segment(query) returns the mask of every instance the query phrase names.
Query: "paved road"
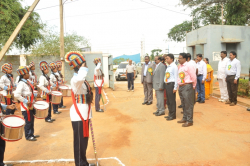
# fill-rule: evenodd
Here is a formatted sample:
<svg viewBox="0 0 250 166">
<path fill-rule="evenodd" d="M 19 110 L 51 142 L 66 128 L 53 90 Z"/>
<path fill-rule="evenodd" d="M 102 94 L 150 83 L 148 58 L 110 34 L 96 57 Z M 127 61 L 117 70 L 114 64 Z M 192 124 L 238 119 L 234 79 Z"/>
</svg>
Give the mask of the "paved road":
<svg viewBox="0 0 250 166">
<path fill-rule="evenodd" d="M 106 113 L 98 113 L 94 112 L 94 117 L 93 121 L 97 147 L 98 157 L 101 158 L 100 162 L 102 166 L 118 166 L 123 164 L 127 166 L 147 166 L 151 165 L 156 166 L 198 166 L 203 165 L 210 166 L 214 165 L 219 166 L 245 166 L 250 165 L 250 113 L 240 106 L 230 107 L 217 101 L 217 99 L 212 98 L 204 104 L 196 104 L 194 115 L 194 127 L 183 128 L 176 121 L 182 118 L 181 109 L 177 109 L 177 119 L 169 122 L 162 117 L 156 117 L 152 114 L 156 109 L 156 99 L 152 105 L 148 106 L 142 106 L 143 98 L 143 91 L 142 84 L 138 83 L 135 84 L 135 92 L 127 92 L 126 81 L 123 82 L 116 82 L 116 92 L 109 89 L 105 89 L 109 100 Z M 7 144 L 5 161 L 33 160 L 68 159 L 73 159 L 73 141 L 72 129 L 68 109 L 59 115 L 55 115 L 56 122 L 52 124 L 45 123 L 43 120 L 36 120 L 35 127 L 36 134 L 42 135 L 37 142 L 29 142 L 24 139 L 17 142 Z M 34 165 L 38 166 L 47 165 L 61 166 L 66 165 L 73 166 L 73 162 L 58 162 L 60 163 L 22 164 L 17 164 L 23 166 L 30 165 Z M 90 138 L 87 154 L 88 159 L 94 158 L 92 143 Z M 68 108 L 72 103 L 70 98 L 65 98 L 65 103 Z M 180 104 L 179 97 L 176 104 Z"/>
</svg>

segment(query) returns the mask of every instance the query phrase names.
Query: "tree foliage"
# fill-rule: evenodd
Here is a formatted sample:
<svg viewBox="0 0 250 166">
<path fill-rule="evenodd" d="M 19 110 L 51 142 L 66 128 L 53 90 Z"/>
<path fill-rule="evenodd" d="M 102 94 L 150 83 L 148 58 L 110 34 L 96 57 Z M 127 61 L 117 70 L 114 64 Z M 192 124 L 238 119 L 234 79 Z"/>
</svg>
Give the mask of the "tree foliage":
<svg viewBox="0 0 250 166">
<path fill-rule="evenodd" d="M 33 47 L 30 54 L 38 56 L 49 55 L 55 56 L 56 55 L 60 55 L 60 34 L 50 29 L 45 33 L 40 41 L 34 46 Z M 81 47 L 82 48 L 85 46 L 89 46 L 89 41 L 85 37 L 77 35 L 74 31 L 73 33 L 66 33 L 64 37 L 64 41 L 65 53 L 69 52 L 70 51 L 81 51 Z"/>
<path fill-rule="evenodd" d="M 128 61 L 130 59 L 121 58 L 117 58 L 119 59 L 114 59 L 113 62 L 114 65 L 117 65 L 121 63 L 121 62 Z"/>
<path fill-rule="evenodd" d="M 22 6 L 19 0 L 0 0 L 0 49 L 2 48 L 21 20 L 26 13 L 29 8 L 30 7 L 22 7 Z M 41 32 L 44 27 L 44 24 L 40 22 L 40 17 L 38 13 L 34 12 L 33 12 L 28 19 L 22 28 L 14 41 L 12 45 L 13 46 L 20 49 L 24 48 L 27 50 L 34 44 L 38 42 L 42 37 L 42 36 Z"/>
<path fill-rule="evenodd" d="M 224 7 L 223 14 L 223 21 L 225 25 L 242 25 L 249 24 L 250 18 L 250 0 L 181 0 L 182 4 L 183 5 L 187 7 L 192 9 L 191 16 L 193 16 L 193 22 L 194 26 L 193 29 L 196 29 L 202 26 L 205 26 L 211 24 L 220 24 L 222 23 L 221 16 L 221 10 L 222 6 Z M 188 32 L 192 30 L 192 22 L 191 20 L 187 20 L 182 23 L 175 26 L 170 30 L 168 34 L 168 38 L 177 42 L 181 42 L 185 41 L 186 32 Z"/>
<path fill-rule="evenodd" d="M 155 49 L 151 50 L 151 52 L 150 59 L 153 60 L 154 60 L 155 55 L 156 56 L 159 56 L 159 52 L 160 53 L 163 51 L 160 49 Z"/>
</svg>

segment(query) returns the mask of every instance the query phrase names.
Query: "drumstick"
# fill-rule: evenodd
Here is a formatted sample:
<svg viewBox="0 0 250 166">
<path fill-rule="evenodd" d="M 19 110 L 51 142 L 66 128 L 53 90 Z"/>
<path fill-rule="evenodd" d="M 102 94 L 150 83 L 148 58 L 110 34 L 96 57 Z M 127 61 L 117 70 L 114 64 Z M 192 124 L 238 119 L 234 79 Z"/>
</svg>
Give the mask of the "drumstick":
<svg viewBox="0 0 250 166">
<path fill-rule="evenodd" d="M 92 121 L 93 120 L 89 119 L 89 123 L 91 131 L 92 139 L 94 150 L 96 162 L 96 166 L 100 166 L 98 162 L 97 154 L 95 141 L 94 136 L 93 128 Z"/>
</svg>

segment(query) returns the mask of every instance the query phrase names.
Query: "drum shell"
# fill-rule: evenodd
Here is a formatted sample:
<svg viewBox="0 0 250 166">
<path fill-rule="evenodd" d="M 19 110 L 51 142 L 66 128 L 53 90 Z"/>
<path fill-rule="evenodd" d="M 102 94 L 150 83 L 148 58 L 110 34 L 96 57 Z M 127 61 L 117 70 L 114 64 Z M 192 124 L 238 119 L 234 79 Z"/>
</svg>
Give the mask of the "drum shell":
<svg viewBox="0 0 250 166">
<path fill-rule="evenodd" d="M 46 109 L 42 109 L 34 108 L 36 109 L 34 117 L 37 119 L 45 119 L 48 115 L 48 111 L 49 107 Z"/>
<path fill-rule="evenodd" d="M 67 93 L 67 97 L 71 97 L 71 88 L 69 88 Z"/>
<path fill-rule="evenodd" d="M 51 98 L 51 103 L 54 104 L 60 104 L 61 103 L 62 95 L 58 96 L 60 95 L 53 95 L 52 93 Z"/>
<path fill-rule="evenodd" d="M 20 138 L 21 140 L 24 132 L 24 126 L 25 124 L 19 127 L 9 127 L 3 124 L 3 121 L 1 124 L 1 136 L 3 140 L 11 142 L 20 140 Z M 19 117 L 20 118 L 24 120 L 23 118 Z"/>
<path fill-rule="evenodd" d="M 68 97 L 67 93 L 68 95 L 68 90 L 70 89 L 63 89 L 59 88 L 60 90 L 61 93 L 62 91 L 62 96 L 66 97 L 67 95 Z"/>
</svg>

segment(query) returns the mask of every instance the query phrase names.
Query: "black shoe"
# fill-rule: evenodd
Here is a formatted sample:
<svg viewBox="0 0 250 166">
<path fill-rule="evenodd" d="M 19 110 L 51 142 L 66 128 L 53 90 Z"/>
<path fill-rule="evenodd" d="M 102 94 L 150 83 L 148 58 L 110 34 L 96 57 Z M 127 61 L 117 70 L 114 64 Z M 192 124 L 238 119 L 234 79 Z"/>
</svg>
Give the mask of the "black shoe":
<svg viewBox="0 0 250 166">
<path fill-rule="evenodd" d="M 148 102 L 147 105 L 151 105 L 152 103 L 153 102 Z"/>
<path fill-rule="evenodd" d="M 56 111 L 58 112 L 54 112 L 54 114 L 60 114 L 62 112 Z"/>
<path fill-rule="evenodd" d="M 247 108 L 247 111 L 250 111 L 250 108 Z"/>
<path fill-rule="evenodd" d="M 179 105 L 178 108 L 183 108 L 182 105 Z"/>
<path fill-rule="evenodd" d="M 201 101 L 198 103 L 205 103 L 205 101 Z"/>
<path fill-rule="evenodd" d="M 153 114 L 155 114 L 159 113 L 158 109 L 155 113 L 154 111 Z"/>
<path fill-rule="evenodd" d="M 99 109 L 101 110 L 96 110 L 96 112 L 104 112 L 103 109 Z"/>
<path fill-rule="evenodd" d="M 154 115 L 157 116 L 165 115 L 165 112 L 161 112 L 163 113 L 158 113 Z"/>
<path fill-rule="evenodd" d="M 148 103 L 149 102 L 143 102 L 142 105 L 144 105 Z"/>
<path fill-rule="evenodd" d="M 45 122 L 52 123 L 54 122 L 50 119 L 46 119 Z"/>
<path fill-rule="evenodd" d="M 32 136 L 26 140 L 30 141 L 37 141 L 37 139 Z"/>
<path fill-rule="evenodd" d="M 51 121 L 55 121 L 55 119 L 50 119 Z"/>
<path fill-rule="evenodd" d="M 196 102 L 200 102 L 202 100 L 196 100 Z"/>
<path fill-rule="evenodd" d="M 165 120 L 170 121 L 175 119 L 177 118 L 170 117 Z"/>
<path fill-rule="evenodd" d="M 66 106 L 60 106 L 62 107 L 58 107 L 61 108 L 66 108 Z"/>
<path fill-rule="evenodd" d="M 39 138 L 41 136 L 39 135 L 33 135 L 34 138 Z"/>
<path fill-rule="evenodd" d="M 164 116 L 164 118 L 169 118 L 169 116 Z"/>
</svg>

